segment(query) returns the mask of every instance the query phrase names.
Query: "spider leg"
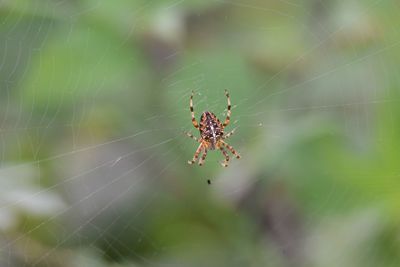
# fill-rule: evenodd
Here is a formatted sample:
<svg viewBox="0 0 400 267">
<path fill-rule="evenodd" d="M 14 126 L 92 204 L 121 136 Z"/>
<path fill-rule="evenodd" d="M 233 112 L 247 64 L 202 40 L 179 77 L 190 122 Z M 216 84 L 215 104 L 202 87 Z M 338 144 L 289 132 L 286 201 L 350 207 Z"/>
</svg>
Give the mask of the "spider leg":
<svg viewBox="0 0 400 267">
<path fill-rule="evenodd" d="M 233 147 L 222 141 L 222 143 L 231 153 L 235 155 L 237 159 L 240 159 L 241 157 Z"/>
<path fill-rule="evenodd" d="M 197 149 L 194 155 L 192 160 L 187 162 L 189 163 L 187 164 L 194 164 L 197 160 L 199 156 L 199 155 L 203 148 L 203 144 L 200 144 Z"/>
<path fill-rule="evenodd" d="M 223 124 L 224 128 L 225 127 L 229 124 L 230 120 L 231 112 L 231 103 L 229 93 L 226 89 L 225 91 L 225 95 L 227 98 L 228 105 L 227 108 L 227 115 L 224 123 Z"/>
<path fill-rule="evenodd" d="M 186 135 L 197 142 L 201 143 L 200 142 L 200 140 L 194 136 L 192 136 L 194 135 L 188 132 L 185 132 Z"/>
<path fill-rule="evenodd" d="M 225 157 L 224 163 L 223 161 L 221 164 L 223 167 L 227 167 L 230 159 L 228 154 L 224 149 L 223 147 L 220 147 L 221 152 L 222 152 Z"/>
<path fill-rule="evenodd" d="M 200 160 L 199 161 L 199 165 L 202 166 L 203 165 L 207 155 L 207 148 L 204 148 L 204 152 Z"/>
<path fill-rule="evenodd" d="M 234 129 L 225 135 L 224 134 L 223 139 L 227 139 L 235 133 L 236 129 L 237 128 Z"/>
<path fill-rule="evenodd" d="M 190 99 L 190 110 L 192 119 L 192 123 L 194 127 L 198 129 L 199 127 L 199 125 L 196 119 L 195 118 L 193 105 L 193 101 L 194 91 L 192 91 Z"/>
</svg>

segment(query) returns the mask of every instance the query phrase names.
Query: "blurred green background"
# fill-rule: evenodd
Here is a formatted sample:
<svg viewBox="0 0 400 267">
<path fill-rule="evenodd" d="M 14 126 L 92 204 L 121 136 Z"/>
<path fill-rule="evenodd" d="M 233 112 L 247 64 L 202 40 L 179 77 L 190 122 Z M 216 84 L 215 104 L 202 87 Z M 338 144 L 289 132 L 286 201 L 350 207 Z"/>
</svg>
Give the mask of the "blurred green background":
<svg viewBox="0 0 400 267">
<path fill-rule="evenodd" d="M 12 267 L 29 266 L 73 267 L 90 266 L 311 266 L 400 266 L 400 93 L 400 5 L 398 1 L 280 0 L 154 0 L 1 0 L 0 8 L 0 266 Z M 224 89 L 228 89 L 233 103 L 232 122 L 226 130 L 237 129 L 228 142 L 242 154 L 242 160 L 232 159 L 229 168 L 222 168 L 219 163 L 224 157 L 217 151 L 209 151 L 204 167 L 187 165 L 198 145 L 183 133 L 188 130 L 198 137 L 198 132 L 191 124 L 188 102 L 191 90 L 195 91 L 194 103 L 197 119 L 204 110 L 213 111 L 221 120 L 226 113 Z"/>
</svg>

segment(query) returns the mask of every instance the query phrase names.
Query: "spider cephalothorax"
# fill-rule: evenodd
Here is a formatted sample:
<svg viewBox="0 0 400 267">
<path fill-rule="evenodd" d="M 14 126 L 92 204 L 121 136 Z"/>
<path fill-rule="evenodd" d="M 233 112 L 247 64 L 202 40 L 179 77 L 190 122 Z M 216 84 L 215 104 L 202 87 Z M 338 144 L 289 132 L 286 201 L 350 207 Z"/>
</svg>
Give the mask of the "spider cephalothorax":
<svg viewBox="0 0 400 267">
<path fill-rule="evenodd" d="M 207 155 L 207 151 L 210 150 L 218 149 L 222 152 L 225 157 L 225 161 L 222 163 L 222 166 L 227 167 L 230 159 L 228 154 L 225 149 L 227 149 L 239 159 L 240 155 L 236 152 L 234 148 L 223 141 L 231 136 L 235 132 L 233 130 L 224 136 L 224 128 L 229 124 L 230 120 L 231 110 L 231 106 L 229 94 L 227 90 L 225 90 L 225 94 L 227 98 L 228 102 L 227 112 L 227 116 L 224 123 L 221 123 L 214 113 L 207 111 L 203 112 L 200 118 L 200 124 L 196 121 L 194 113 L 193 102 L 193 91 L 190 100 L 190 111 L 191 113 L 193 126 L 200 130 L 200 139 L 198 139 L 191 134 L 192 133 L 187 133 L 188 136 L 200 143 L 196 151 L 192 160 L 187 162 L 190 164 L 194 164 L 199 157 L 200 153 L 204 152 L 199 161 L 199 165 L 202 166 Z"/>
</svg>

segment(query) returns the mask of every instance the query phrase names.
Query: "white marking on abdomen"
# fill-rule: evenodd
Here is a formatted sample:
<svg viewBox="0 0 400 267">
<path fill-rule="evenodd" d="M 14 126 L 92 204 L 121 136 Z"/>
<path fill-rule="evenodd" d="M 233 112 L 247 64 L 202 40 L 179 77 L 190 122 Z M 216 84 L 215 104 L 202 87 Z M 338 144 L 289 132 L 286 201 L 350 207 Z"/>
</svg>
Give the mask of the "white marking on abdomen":
<svg viewBox="0 0 400 267">
<path fill-rule="evenodd" d="M 214 140 L 215 142 L 216 138 L 216 135 L 213 125 L 211 124 L 210 126 L 211 130 Z"/>
</svg>

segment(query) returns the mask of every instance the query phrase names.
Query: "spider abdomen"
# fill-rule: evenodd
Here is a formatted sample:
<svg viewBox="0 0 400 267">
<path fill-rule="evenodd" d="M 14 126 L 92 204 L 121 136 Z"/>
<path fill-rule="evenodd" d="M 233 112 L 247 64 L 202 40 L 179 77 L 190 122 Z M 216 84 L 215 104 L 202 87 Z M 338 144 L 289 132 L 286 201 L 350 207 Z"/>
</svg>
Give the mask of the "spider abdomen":
<svg viewBox="0 0 400 267">
<path fill-rule="evenodd" d="M 216 116 L 211 112 L 205 111 L 207 112 L 203 112 L 200 118 L 200 126 L 199 128 L 202 139 L 208 141 L 210 145 L 210 149 L 214 149 L 217 147 L 217 143 L 221 138 L 223 135 L 223 126 L 222 124 Z"/>
</svg>

